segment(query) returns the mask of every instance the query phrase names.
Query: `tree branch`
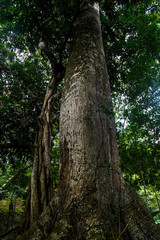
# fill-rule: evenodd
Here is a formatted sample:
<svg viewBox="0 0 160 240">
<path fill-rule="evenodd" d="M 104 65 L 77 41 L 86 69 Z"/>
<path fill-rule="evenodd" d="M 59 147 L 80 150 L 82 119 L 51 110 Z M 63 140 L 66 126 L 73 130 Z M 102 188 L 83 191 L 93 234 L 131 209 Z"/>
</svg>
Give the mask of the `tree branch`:
<svg viewBox="0 0 160 240">
<path fill-rule="evenodd" d="M 42 39 L 40 39 L 39 45 L 38 45 L 42 52 L 43 51 L 45 53 L 49 60 L 51 64 L 52 70 L 53 72 L 55 70 L 56 60 L 56 59 L 53 53 L 51 53 L 53 52 L 49 50 L 45 42 L 42 41 Z"/>
</svg>

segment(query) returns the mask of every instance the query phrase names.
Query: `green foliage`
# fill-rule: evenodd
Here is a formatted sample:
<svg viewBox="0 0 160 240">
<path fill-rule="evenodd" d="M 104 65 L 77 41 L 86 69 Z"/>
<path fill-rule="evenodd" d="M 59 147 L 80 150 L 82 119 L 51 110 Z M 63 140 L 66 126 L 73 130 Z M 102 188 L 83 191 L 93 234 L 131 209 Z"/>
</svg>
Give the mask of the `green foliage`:
<svg viewBox="0 0 160 240">
<path fill-rule="evenodd" d="M 13 1 L 1 0 L 1 13 L 0 21 L 2 26 L 5 30 L 3 36 L 5 43 L 8 39 L 8 33 L 10 40 L 10 47 L 19 49 L 24 50 L 27 46 L 32 53 L 37 47 L 40 39 L 43 39 L 50 48 L 56 53 L 60 54 L 60 50 L 64 43 L 66 35 L 69 31 L 71 20 L 74 15 L 77 8 L 77 4 L 76 1 L 59 0 L 49 1 L 51 0 L 43 1 L 34 0 L 30 1 L 20 0 Z"/>
<path fill-rule="evenodd" d="M 11 202 L 11 198 L 9 197 L 4 198 L 6 199 L 0 200 L 0 233 L 2 233 L 14 225 L 20 224 L 19 223 L 22 217 L 24 205 L 24 201 L 22 199 L 18 198 L 17 198 L 15 203 L 14 203 L 12 211 L 11 212 L 11 208 L 9 212 L 9 207 Z"/>
<path fill-rule="evenodd" d="M 24 164 L 22 165 L 18 160 L 17 163 L 16 170 L 9 162 L 5 167 L 6 171 L 4 173 L 0 167 L 0 221 L 0 232 L 3 232 L 14 225 L 19 224 L 20 221 L 22 217 L 24 205 L 28 192 L 28 188 L 30 180 L 31 172 L 31 165 L 24 166 Z"/>
<path fill-rule="evenodd" d="M 156 75 L 159 64 L 160 29 L 159 24 L 160 20 L 158 14 L 160 5 L 158 1 L 145 1 L 145 3 L 136 0 L 134 5 L 132 0 L 130 6 L 119 4 L 115 1 L 104 1 L 103 8 L 105 9 L 106 13 L 102 15 L 102 27 L 104 39 L 104 44 L 106 52 L 108 69 L 113 93 L 121 92 L 130 97 L 130 101 L 135 99 L 135 95 L 137 96 L 151 85 Z"/>
<path fill-rule="evenodd" d="M 160 202 L 160 190 L 157 190 L 153 187 L 155 186 L 148 185 L 146 189 L 147 195 L 147 202 L 153 217 L 156 223 L 160 225 L 160 206 L 158 206 Z M 141 188 L 138 193 L 139 193 L 139 194 L 145 202 L 144 190 L 142 186 Z"/>
<path fill-rule="evenodd" d="M 44 68 L 43 63 L 38 55 L 32 56 L 21 57 L 17 58 L 14 53 L 7 51 L 6 62 L 3 62 L 4 65 L 1 70 L 2 81 L 1 84 L 1 91 L 2 95 L 0 96 L 1 110 L 1 125 L 0 129 L 2 137 L 8 135 L 4 132 L 6 129 L 3 123 L 4 121 L 8 123 L 7 128 L 12 127 L 16 120 L 18 126 L 17 130 L 22 128 L 28 127 L 27 124 L 33 123 L 35 126 L 35 119 L 40 112 L 45 92 L 45 88 L 48 77 L 49 72 L 45 72 L 47 68 Z M 10 62 L 10 54 L 15 57 Z M 17 135 L 17 137 L 22 138 L 21 136 Z M 4 47 L 3 50 L 7 50 Z M 41 95 L 38 93 L 41 92 Z"/>
<path fill-rule="evenodd" d="M 0 169 L 0 191 L 7 190 L 6 194 L 9 196 L 21 197 L 21 198 L 25 199 L 27 195 L 29 183 L 30 182 L 31 170 L 32 165 L 30 163 L 30 165 L 28 164 L 24 166 L 24 164 L 20 164 L 19 160 L 17 160 L 17 166 L 14 166 L 10 163 L 6 164 L 5 168 L 6 168 L 5 172 Z"/>
</svg>

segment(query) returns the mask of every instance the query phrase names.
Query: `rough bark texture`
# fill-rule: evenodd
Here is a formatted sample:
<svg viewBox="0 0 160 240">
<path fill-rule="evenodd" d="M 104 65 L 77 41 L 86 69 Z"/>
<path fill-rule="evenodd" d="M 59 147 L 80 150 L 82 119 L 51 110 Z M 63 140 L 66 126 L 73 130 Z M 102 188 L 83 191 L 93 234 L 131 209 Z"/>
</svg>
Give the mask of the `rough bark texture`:
<svg viewBox="0 0 160 240">
<path fill-rule="evenodd" d="M 86 233 L 88 229 L 96 228 L 97 234 L 101 236 L 103 231 L 104 223 L 107 224 L 107 219 L 110 214 L 110 208 L 111 204 L 115 208 L 119 209 L 120 183 L 120 174 L 118 150 L 116 144 L 116 138 L 114 118 L 113 114 L 110 87 L 107 73 L 101 34 L 101 29 L 98 11 L 98 5 L 94 5 L 95 9 L 88 4 L 81 6 L 81 12 L 74 33 L 73 51 L 70 57 L 66 74 L 61 110 L 60 123 L 61 128 L 60 133 L 60 149 L 61 149 L 59 189 L 59 193 L 64 209 L 68 209 L 73 208 L 78 210 L 74 217 L 78 217 L 79 226 L 77 226 L 77 231 L 80 240 Z M 86 238 L 89 239 L 92 231 L 92 229 Z"/>
<path fill-rule="evenodd" d="M 103 47 L 101 29 L 99 17 L 98 4 L 91 5 L 88 1 L 83 1 L 80 10 L 80 14 L 74 32 L 74 39 L 72 51 L 69 60 L 65 80 L 63 95 L 62 99 L 60 129 L 60 151 L 61 149 L 59 187 L 57 200 L 48 207 L 39 221 L 37 221 L 33 227 L 19 239 L 34 240 L 101 240 L 160 240 L 160 230 L 155 224 L 147 209 L 134 191 L 126 184 L 122 178 L 119 166 L 119 156 L 117 146 L 115 127 L 110 88 L 107 72 Z"/>
</svg>

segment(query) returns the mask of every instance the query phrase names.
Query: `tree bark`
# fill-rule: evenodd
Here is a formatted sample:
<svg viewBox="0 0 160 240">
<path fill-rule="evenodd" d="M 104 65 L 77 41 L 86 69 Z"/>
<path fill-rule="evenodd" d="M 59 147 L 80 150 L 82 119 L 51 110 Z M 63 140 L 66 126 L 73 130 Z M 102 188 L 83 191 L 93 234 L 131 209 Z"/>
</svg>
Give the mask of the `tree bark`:
<svg viewBox="0 0 160 240">
<path fill-rule="evenodd" d="M 103 235 L 104 222 L 107 226 L 107 219 L 111 212 L 111 204 L 114 209 L 119 209 L 120 198 L 120 190 L 121 182 L 120 177 L 119 158 L 116 140 L 116 136 L 111 94 L 103 48 L 99 16 L 98 3 L 93 6 L 85 2 L 81 6 L 81 12 L 74 33 L 74 39 L 72 52 L 68 64 L 65 80 L 61 109 L 60 122 L 60 150 L 61 154 L 60 163 L 59 194 L 64 210 L 73 208 L 78 210 L 74 218 L 78 218 L 77 221 L 82 221 L 78 225 L 77 233 L 81 236 L 77 239 L 81 239 L 87 231 L 87 228 L 92 230 L 86 234 L 88 240 L 96 227 L 97 237 Z"/>
<path fill-rule="evenodd" d="M 18 239 L 29 240 L 52 240 L 118 240 L 158 240 L 160 235 L 160 230 L 155 224 L 147 209 L 134 191 L 124 182 L 119 165 L 119 157 L 117 145 L 115 126 L 110 87 L 107 70 L 102 40 L 101 26 L 99 16 L 99 7 L 97 3 L 93 5 L 90 1 L 84 0 L 80 7 L 80 12 L 74 32 L 72 51 L 69 60 L 64 85 L 61 109 L 60 122 L 60 173 L 57 197 L 54 201 L 44 212 L 40 220 L 36 222 L 32 228 Z"/>
</svg>

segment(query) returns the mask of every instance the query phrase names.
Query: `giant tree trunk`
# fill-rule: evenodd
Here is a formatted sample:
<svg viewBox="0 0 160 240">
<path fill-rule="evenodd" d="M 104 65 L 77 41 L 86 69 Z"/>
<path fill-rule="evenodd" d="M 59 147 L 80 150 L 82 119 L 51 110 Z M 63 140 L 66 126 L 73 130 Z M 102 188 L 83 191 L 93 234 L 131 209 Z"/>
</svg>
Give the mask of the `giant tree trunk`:
<svg viewBox="0 0 160 240">
<path fill-rule="evenodd" d="M 74 221 L 78 222 L 77 228 L 78 240 L 86 235 L 86 239 L 92 239 L 92 233 L 99 238 L 103 236 L 103 231 L 108 228 L 108 217 L 111 213 L 111 208 L 119 209 L 121 180 L 120 179 L 119 158 L 116 140 L 116 136 L 114 118 L 112 106 L 111 94 L 103 48 L 100 23 L 97 3 L 92 8 L 90 4 L 81 5 L 81 12 L 75 29 L 74 36 L 73 49 L 69 61 L 65 79 L 64 91 L 62 101 L 60 121 L 60 144 L 61 160 L 59 186 L 59 194 L 64 211 L 74 209 Z"/>
<path fill-rule="evenodd" d="M 103 47 L 98 5 L 89 3 L 85 0 L 81 6 L 80 12 L 74 32 L 74 38 L 72 50 L 69 60 L 65 79 L 61 110 L 60 123 L 60 169 L 59 188 L 57 196 L 43 214 L 38 222 L 34 224 L 32 228 L 19 239 L 34 240 L 46 239 L 61 240 L 117 240 L 143 240 L 160 239 L 160 231 L 137 194 L 124 182 L 119 166 L 119 156 L 117 146 L 115 127 L 110 88 L 107 71 Z"/>
</svg>

